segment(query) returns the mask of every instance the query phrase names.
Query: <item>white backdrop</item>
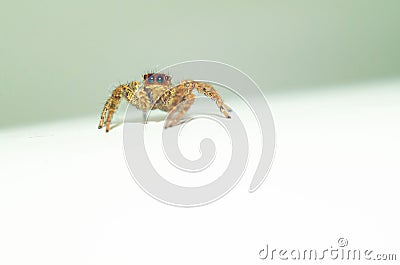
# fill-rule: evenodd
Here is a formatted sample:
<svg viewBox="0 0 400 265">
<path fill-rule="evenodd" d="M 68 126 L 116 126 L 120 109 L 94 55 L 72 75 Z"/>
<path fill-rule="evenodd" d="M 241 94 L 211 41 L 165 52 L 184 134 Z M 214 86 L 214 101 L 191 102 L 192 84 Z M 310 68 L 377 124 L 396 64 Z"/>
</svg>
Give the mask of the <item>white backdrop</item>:
<svg viewBox="0 0 400 265">
<path fill-rule="evenodd" d="M 400 254 L 398 248 L 400 236 L 398 206 L 399 199 L 400 101 L 400 82 L 339 87 L 332 90 L 272 95 L 268 97 L 276 121 L 277 148 L 275 160 L 267 180 L 254 194 L 247 193 L 252 174 L 246 174 L 236 188 L 216 203 L 197 208 L 178 208 L 166 205 L 150 197 L 137 186 L 130 175 L 125 163 L 122 146 L 122 126 L 117 127 L 107 134 L 96 129 L 98 116 L 0 132 L 0 156 L 1 166 L 0 189 L 0 264 L 160 264 L 164 263 L 183 264 L 262 264 L 270 261 L 259 259 L 258 252 L 268 244 L 274 248 L 325 249 L 335 245 L 340 237 L 346 238 L 351 248 L 368 248 L 378 252 Z M 299 263 L 291 260 L 280 263 Z"/>
</svg>

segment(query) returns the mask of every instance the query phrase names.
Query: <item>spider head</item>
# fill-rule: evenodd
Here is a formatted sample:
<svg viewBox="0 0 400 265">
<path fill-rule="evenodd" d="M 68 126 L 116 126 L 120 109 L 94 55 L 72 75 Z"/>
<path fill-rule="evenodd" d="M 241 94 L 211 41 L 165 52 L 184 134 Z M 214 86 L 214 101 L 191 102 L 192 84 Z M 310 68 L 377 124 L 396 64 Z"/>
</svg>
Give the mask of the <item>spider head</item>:
<svg viewBox="0 0 400 265">
<path fill-rule="evenodd" d="M 154 85 L 158 86 L 163 85 L 170 85 L 171 83 L 171 78 L 169 75 L 158 73 L 148 73 L 143 75 L 143 82 L 144 86 L 150 86 Z"/>
</svg>

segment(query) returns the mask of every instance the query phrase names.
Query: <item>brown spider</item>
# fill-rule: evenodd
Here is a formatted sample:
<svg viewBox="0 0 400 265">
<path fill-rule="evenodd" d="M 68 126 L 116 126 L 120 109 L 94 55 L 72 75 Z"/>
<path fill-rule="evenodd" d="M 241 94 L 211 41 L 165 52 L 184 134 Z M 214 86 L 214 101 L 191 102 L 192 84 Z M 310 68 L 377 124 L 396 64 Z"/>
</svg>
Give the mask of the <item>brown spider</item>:
<svg viewBox="0 0 400 265">
<path fill-rule="evenodd" d="M 116 111 L 121 100 L 124 97 L 133 105 L 138 109 L 143 111 L 144 117 L 146 117 L 146 113 L 151 109 L 158 109 L 169 113 L 166 120 L 164 128 L 168 128 L 177 124 L 193 103 L 195 99 L 195 95 L 193 93 L 193 89 L 216 101 L 217 105 L 226 118 L 230 118 L 228 113 L 232 109 L 222 102 L 223 101 L 212 85 L 200 82 L 189 80 L 185 80 L 176 86 L 172 85 L 170 76 L 165 74 L 157 73 L 148 73 L 143 76 L 143 85 L 140 82 L 134 81 L 128 84 L 123 84 L 117 87 L 106 102 L 102 112 L 100 122 L 98 128 L 102 129 L 106 121 L 106 132 L 110 131 L 110 124 L 113 116 Z"/>
</svg>

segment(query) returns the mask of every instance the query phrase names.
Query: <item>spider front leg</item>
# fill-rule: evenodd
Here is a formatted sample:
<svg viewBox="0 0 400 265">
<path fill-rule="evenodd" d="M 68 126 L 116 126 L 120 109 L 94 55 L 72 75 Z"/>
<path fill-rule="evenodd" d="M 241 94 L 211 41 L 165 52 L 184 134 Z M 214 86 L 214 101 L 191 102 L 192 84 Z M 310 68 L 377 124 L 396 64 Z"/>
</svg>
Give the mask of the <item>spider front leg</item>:
<svg viewBox="0 0 400 265">
<path fill-rule="evenodd" d="M 135 81 L 129 84 L 130 85 L 125 84 L 118 86 L 112 93 L 112 94 L 106 102 L 102 111 L 100 121 L 98 126 L 98 130 L 99 129 L 103 128 L 104 124 L 105 122 L 106 124 L 106 132 L 109 132 L 110 128 L 111 121 L 114 114 L 117 110 L 121 100 L 124 96 L 129 102 L 133 98 L 135 90 L 136 90 L 140 83 Z"/>
<path fill-rule="evenodd" d="M 228 112 L 231 112 L 232 110 L 229 106 L 224 103 L 221 97 L 217 92 L 212 85 L 206 83 L 194 81 L 184 81 L 186 87 L 191 87 L 197 89 L 198 92 L 203 94 L 208 97 L 216 101 L 216 103 L 219 109 L 223 114 L 226 118 L 231 118 Z"/>
</svg>

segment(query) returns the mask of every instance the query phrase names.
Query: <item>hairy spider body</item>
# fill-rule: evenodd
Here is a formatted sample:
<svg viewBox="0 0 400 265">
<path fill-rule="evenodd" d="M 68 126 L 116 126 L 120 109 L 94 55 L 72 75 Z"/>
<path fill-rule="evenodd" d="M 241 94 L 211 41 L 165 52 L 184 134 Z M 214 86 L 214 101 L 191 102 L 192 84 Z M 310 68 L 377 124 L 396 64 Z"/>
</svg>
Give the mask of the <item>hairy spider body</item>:
<svg viewBox="0 0 400 265">
<path fill-rule="evenodd" d="M 117 111 L 120 101 L 124 98 L 138 109 L 143 111 L 145 117 L 148 110 L 154 109 L 158 109 L 169 113 L 164 126 L 166 128 L 176 125 L 185 114 L 195 100 L 194 90 L 216 101 L 217 106 L 226 118 L 230 118 L 228 113 L 232 109 L 226 105 L 212 85 L 206 83 L 189 80 L 185 80 L 175 86 L 171 82 L 171 76 L 159 73 L 150 73 L 143 75 L 143 83 L 135 81 L 127 84 L 123 84 L 114 89 L 111 95 L 105 104 L 102 112 L 98 128 L 102 129 L 105 122 L 106 128 L 106 132 L 110 131 L 110 126 L 113 115 Z"/>
</svg>

